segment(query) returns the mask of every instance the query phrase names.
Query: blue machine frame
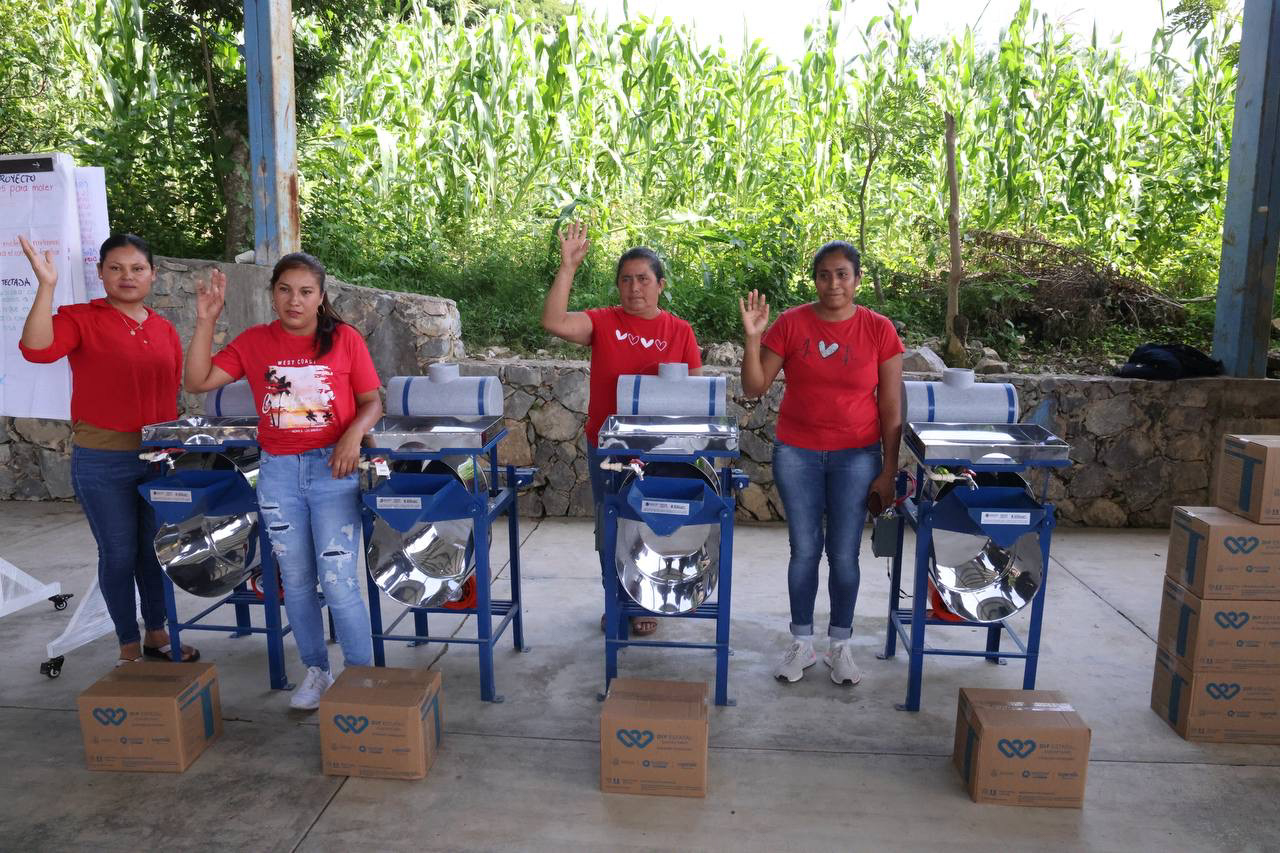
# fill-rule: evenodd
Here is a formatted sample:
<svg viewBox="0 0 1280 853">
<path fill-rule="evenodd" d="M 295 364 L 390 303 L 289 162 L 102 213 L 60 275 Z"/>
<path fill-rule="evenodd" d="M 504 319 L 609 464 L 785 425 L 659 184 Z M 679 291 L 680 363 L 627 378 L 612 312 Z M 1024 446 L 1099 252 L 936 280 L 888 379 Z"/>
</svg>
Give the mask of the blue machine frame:
<svg viewBox="0 0 1280 853">
<path fill-rule="evenodd" d="M 629 621 L 632 616 L 655 617 L 653 612 L 635 603 L 625 591 L 616 573 L 615 558 L 618 517 L 643 521 L 617 491 L 622 474 L 611 472 L 606 475 L 600 559 L 605 573 L 614 583 L 605 583 L 605 691 L 598 698 L 603 699 L 613 678 L 617 677 L 619 650 L 629 646 L 661 648 L 709 649 L 716 654 L 715 703 L 720 706 L 735 705 L 737 701 L 728 698 L 728 659 L 731 654 L 730 639 L 733 534 L 736 490 L 745 488 L 749 481 L 746 475 L 728 465 L 717 467 L 720 492 L 717 503 L 704 504 L 698 523 L 707 523 L 714 519 L 718 521 L 721 532 L 717 588 L 712 602 L 704 603 L 691 612 L 680 614 L 656 614 L 662 618 L 689 618 L 714 620 L 716 627 L 714 643 L 641 640 L 629 638 Z M 599 449 L 598 455 L 653 462 L 669 462 L 694 464 L 701 459 L 735 459 L 736 452 L 709 451 L 692 456 L 663 453 L 641 453 L 625 449 Z"/>
<path fill-rule="evenodd" d="M 381 611 L 382 592 L 374 582 L 372 574 L 366 571 L 369 598 L 375 666 L 385 666 L 385 642 L 394 641 L 418 645 L 429 643 L 476 645 L 478 649 L 482 700 L 500 703 L 505 699 L 495 691 L 494 648 L 509 624 L 516 650 L 529 652 L 524 639 L 521 597 L 517 489 L 532 482 L 535 469 L 505 465 L 506 486 L 497 487 L 499 471 L 496 446 L 507 433 L 505 428 L 498 431 L 483 447 L 444 449 L 436 451 L 400 451 L 375 447 L 363 449 L 366 457 L 380 456 L 393 460 L 431 460 L 449 456 L 469 456 L 477 470 L 482 457 L 486 457 L 490 467 L 490 487 L 482 492 L 477 478 L 470 491 L 455 485 L 441 490 L 415 508 L 378 509 L 378 497 L 425 497 L 414 478 L 421 475 L 394 472 L 376 488 L 362 493 L 362 509 L 366 542 L 371 538 L 375 519 L 381 517 L 395 530 L 406 531 L 420 521 L 471 520 L 475 560 L 476 606 L 471 608 L 408 607 L 384 629 Z M 504 512 L 508 517 L 511 599 L 492 599 L 489 526 Z M 432 613 L 476 616 L 477 637 L 430 636 L 427 616 Z M 408 614 L 413 613 L 413 634 L 392 634 Z"/>
<path fill-rule="evenodd" d="M 876 657 L 883 660 L 895 657 L 899 636 L 909 653 L 908 685 L 905 703 L 895 704 L 895 709 L 916 712 L 920 707 L 924 659 L 925 655 L 982 657 L 995 664 L 1002 664 L 1008 659 L 1022 659 L 1024 663 L 1023 689 L 1034 689 L 1036 678 L 1045 595 L 1048 581 L 1051 532 L 1055 524 L 1054 506 L 1044 500 L 1047 481 L 1039 505 L 1043 512 L 1034 514 L 1029 524 L 1000 526 L 1013 539 L 1032 532 L 1037 534 L 1043 567 L 1040 585 L 1031 604 L 1031 615 L 1025 642 L 1006 621 L 993 623 L 945 620 L 927 616 L 928 586 L 928 565 L 935 522 L 935 503 L 926 492 L 923 463 L 917 466 L 915 491 L 897 509 L 904 523 L 898 526 L 896 547 L 891 570 L 885 651 Z M 987 633 L 985 649 L 931 649 L 924 644 L 927 626 L 951 626 L 985 629 Z M 985 472 L 1023 472 L 1029 468 L 1065 467 L 1071 463 L 1067 460 L 1009 465 L 981 464 L 959 459 L 949 460 L 929 459 L 929 466 Z M 903 548 L 906 523 L 915 530 L 915 568 L 911 608 L 899 607 L 902 577 Z M 1000 651 L 1002 633 L 1007 633 L 1019 651 Z M 899 474 L 899 492 L 905 491 L 905 475 Z M 1004 507 L 990 506 L 987 510 L 998 511 Z M 975 512 L 982 510 L 982 505 L 969 508 Z"/>
<path fill-rule="evenodd" d="M 168 575 L 163 576 L 172 660 L 181 661 L 181 631 L 198 630 L 228 633 L 233 637 L 264 633 L 267 641 L 270 688 L 288 690 L 294 686 L 287 680 L 283 640 L 292 628 L 283 622 L 278 569 L 264 524 L 259 516 L 257 543 L 259 551 L 263 590 L 261 597 L 242 582 L 230 593 L 188 620 L 182 621 L 178 616 L 173 584 Z M 139 486 L 139 490 L 152 506 L 161 522 L 175 522 L 191 517 L 193 504 L 212 503 L 220 499 L 227 487 L 208 476 L 192 478 L 193 471 L 153 478 Z M 192 492 L 192 503 L 173 504 L 151 502 L 150 489 L 159 487 L 168 480 Z M 181 449 L 185 452 L 220 453 L 233 448 L 256 447 L 256 443 L 248 440 L 229 440 L 222 443 Z M 234 607 L 235 625 L 207 624 L 201 621 L 219 608 L 228 605 Z M 226 507 L 233 512 L 259 512 L 255 497 Z M 252 623 L 250 607 L 263 607 L 265 627 L 255 627 Z M 158 450 L 174 447 L 172 442 L 144 442 L 141 446 Z M 231 477 L 218 473 L 216 479 L 230 481 Z M 334 628 L 330 621 L 330 636 Z"/>
</svg>

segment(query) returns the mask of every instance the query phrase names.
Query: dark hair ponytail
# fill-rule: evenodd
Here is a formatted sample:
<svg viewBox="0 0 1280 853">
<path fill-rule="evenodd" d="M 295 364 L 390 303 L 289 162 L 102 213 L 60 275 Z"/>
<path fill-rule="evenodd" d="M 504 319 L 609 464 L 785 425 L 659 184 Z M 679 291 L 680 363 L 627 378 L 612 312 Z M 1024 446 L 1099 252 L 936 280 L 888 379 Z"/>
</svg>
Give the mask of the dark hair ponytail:
<svg viewBox="0 0 1280 853">
<path fill-rule="evenodd" d="M 304 252 L 296 252 L 285 255 L 276 264 L 271 274 L 270 287 L 273 289 L 279 278 L 285 272 L 292 269 L 305 269 L 313 275 L 322 293 L 322 302 L 317 311 L 317 326 L 314 337 L 314 357 L 319 359 L 332 350 L 337 327 L 345 323 L 331 305 L 325 285 L 327 272 L 322 262 L 314 256 Z"/>
<path fill-rule="evenodd" d="M 101 245 L 99 253 L 99 269 L 110 252 L 116 249 L 131 247 L 142 253 L 146 258 L 149 267 L 155 268 L 152 252 L 146 241 L 136 235 L 128 233 L 110 235 Z"/>
</svg>

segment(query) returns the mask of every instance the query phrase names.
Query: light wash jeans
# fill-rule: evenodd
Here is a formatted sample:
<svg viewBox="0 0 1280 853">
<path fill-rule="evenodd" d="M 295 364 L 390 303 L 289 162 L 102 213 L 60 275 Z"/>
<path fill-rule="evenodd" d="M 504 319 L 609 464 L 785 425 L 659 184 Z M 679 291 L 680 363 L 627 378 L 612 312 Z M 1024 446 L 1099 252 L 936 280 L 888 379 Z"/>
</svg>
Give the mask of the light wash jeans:
<svg viewBox="0 0 1280 853">
<path fill-rule="evenodd" d="M 342 479 L 333 480 L 329 466 L 332 448 L 321 448 L 294 455 L 272 455 L 263 451 L 257 488 L 259 504 L 284 585 L 284 602 L 292 632 L 304 666 L 330 669 L 317 582 L 323 591 L 347 666 L 372 664 L 371 630 L 368 610 L 362 599 L 359 572 L 359 548 L 362 541 L 358 475 L 354 473 Z"/>
<path fill-rule="evenodd" d="M 858 558 L 862 533 L 866 518 L 866 499 L 871 483 L 882 470 L 881 444 L 835 451 L 815 451 L 774 442 L 773 473 L 787 517 L 790 547 L 788 582 L 791 613 L 790 631 L 794 637 L 812 637 L 820 558 L 825 548 L 829 565 L 830 620 L 828 638 L 840 640 L 849 639 L 860 579 Z"/>
<path fill-rule="evenodd" d="M 73 445 L 71 465 L 72 484 L 98 546 L 98 576 L 99 586 L 121 646 L 141 640 L 137 620 L 139 602 L 147 631 L 162 630 L 167 623 L 162 571 L 153 548 L 157 525 L 153 510 L 137 489 L 148 477 L 148 464 L 139 458 L 139 452 L 93 449 Z M 135 599 L 135 587 L 141 599 Z"/>
</svg>

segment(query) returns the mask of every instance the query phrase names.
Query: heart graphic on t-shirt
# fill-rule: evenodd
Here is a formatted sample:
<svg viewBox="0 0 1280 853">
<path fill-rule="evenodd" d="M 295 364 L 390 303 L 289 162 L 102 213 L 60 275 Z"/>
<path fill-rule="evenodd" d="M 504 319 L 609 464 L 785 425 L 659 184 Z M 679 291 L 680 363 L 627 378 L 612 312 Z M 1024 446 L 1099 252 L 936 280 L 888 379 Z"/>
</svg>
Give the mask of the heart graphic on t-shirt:
<svg viewBox="0 0 1280 853">
<path fill-rule="evenodd" d="M 638 340 L 640 340 L 641 345 L 647 349 L 651 347 L 654 343 L 654 340 L 642 337 Z"/>
<path fill-rule="evenodd" d="M 639 341 L 639 337 L 632 333 L 627 334 L 627 338 L 631 345 L 636 345 Z"/>
<path fill-rule="evenodd" d="M 818 347 L 821 355 L 824 359 L 829 357 L 837 351 L 839 347 L 839 344 L 835 342 L 828 344 L 820 339 Z"/>
<path fill-rule="evenodd" d="M 665 350 L 668 346 L 668 342 L 664 340 L 655 340 L 654 343 L 657 348 L 660 352 Z"/>
</svg>

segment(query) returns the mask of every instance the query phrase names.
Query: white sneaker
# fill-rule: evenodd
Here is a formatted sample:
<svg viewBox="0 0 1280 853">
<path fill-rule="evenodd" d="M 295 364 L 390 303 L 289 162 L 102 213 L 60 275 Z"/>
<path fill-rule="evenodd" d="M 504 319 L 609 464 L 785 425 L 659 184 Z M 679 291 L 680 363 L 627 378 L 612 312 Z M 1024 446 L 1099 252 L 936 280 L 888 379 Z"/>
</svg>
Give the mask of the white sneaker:
<svg viewBox="0 0 1280 853">
<path fill-rule="evenodd" d="M 301 685 L 294 691 L 289 703 L 291 708 L 298 710 L 314 710 L 318 708 L 321 697 L 333 683 L 334 679 L 329 671 L 313 666 L 308 668 L 306 675 Z"/>
<path fill-rule="evenodd" d="M 801 679 L 805 669 L 816 663 L 817 657 L 811 642 L 795 639 L 785 653 L 782 661 L 775 672 L 775 678 L 789 682 L 795 682 Z"/>
<path fill-rule="evenodd" d="M 850 644 L 846 641 L 832 641 L 828 650 L 824 655 L 824 661 L 831 669 L 830 676 L 832 681 L 837 684 L 847 684 L 855 685 L 860 681 L 861 675 L 859 669 L 854 660 Z"/>
</svg>

